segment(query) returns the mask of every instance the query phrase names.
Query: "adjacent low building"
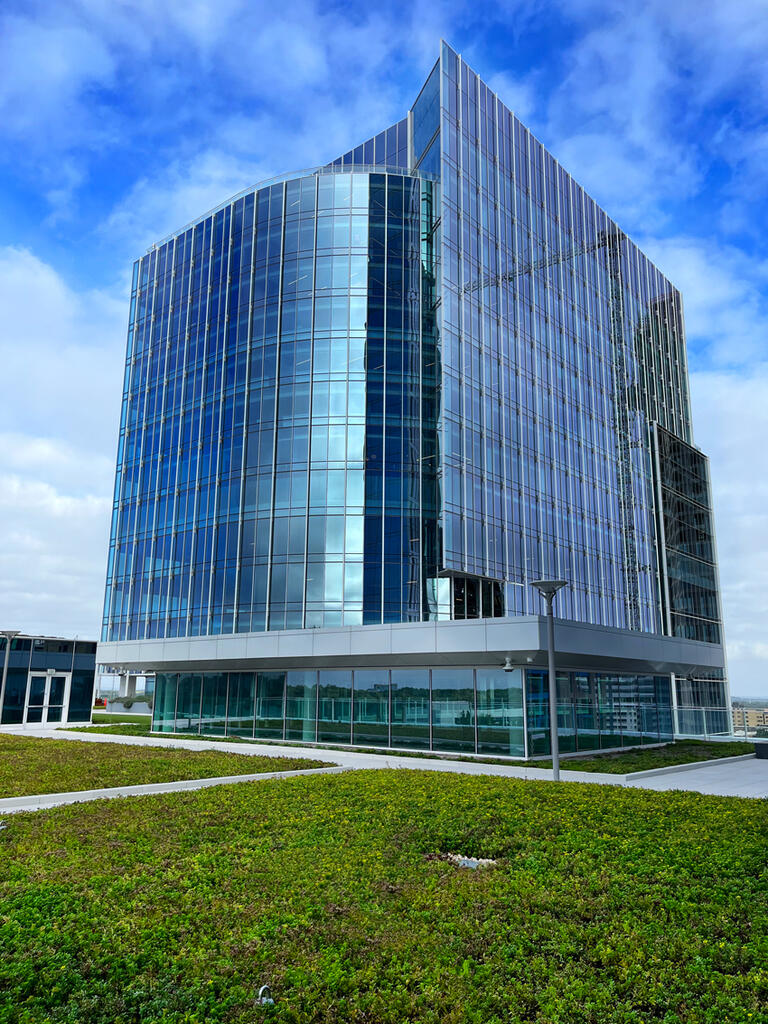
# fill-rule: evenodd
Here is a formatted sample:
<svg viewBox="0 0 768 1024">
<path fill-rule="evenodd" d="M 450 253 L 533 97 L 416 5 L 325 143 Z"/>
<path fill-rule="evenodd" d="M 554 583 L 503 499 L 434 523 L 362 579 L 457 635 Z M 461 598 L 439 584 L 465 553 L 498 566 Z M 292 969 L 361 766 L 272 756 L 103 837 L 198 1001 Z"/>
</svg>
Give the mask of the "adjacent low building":
<svg viewBox="0 0 768 1024">
<path fill-rule="evenodd" d="M 754 705 L 745 705 L 732 707 L 733 727 L 735 733 L 753 733 L 759 731 L 768 731 L 768 706 L 761 707 Z"/>
<path fill-rule="evenodd" d="M 134 266 L 100 663 L 156 673 L 155 726 L 162 730 L 515 755 L 545 753 L 549 746 L 545 631 L 536 579 L 567 580 L 556 601 L 560 748 L 582 750 L 653 742 L 670 737 L 676 721 L 705 721 L 710 732 L 730 730 L 708 460 L 693 441 L 681 295 L 450 47 L 442 43 L 438 60 L 407 116 L 325 167 L 282 176 L 246 191 L 150 249 Z"/>
<path fill-rule="evenodd" d="M 15 635 L 12 639 L 0 633 L 0 665 L 2 669 L 2 681 L 0 685 L 0 726 L 58 726 L 70 723 L 91 721 L 94 692 L 96 642 L 45 636 Z"/>
</svg>

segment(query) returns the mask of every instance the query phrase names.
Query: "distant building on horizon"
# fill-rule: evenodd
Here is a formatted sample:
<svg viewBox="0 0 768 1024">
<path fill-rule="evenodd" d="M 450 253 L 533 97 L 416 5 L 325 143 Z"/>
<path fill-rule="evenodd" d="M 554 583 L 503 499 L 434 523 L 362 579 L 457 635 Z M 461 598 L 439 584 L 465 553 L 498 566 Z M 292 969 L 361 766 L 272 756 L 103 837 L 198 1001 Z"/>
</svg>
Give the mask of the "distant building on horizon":
<svg viewBox="0 0 768 1024">
<path fill-rule="evenodd" d="M 731 725 L 707 457 L 693 443 L 681 295 L 447 44 L 406 117 L 323 168 L 281 176 L 244 192 L 150 249 L 134 266 L 100 663 L 156 673 L 155 729 L 527 756 L 549 749 L 545 619 L 532 580 L 551 576 L 568 581 L 556 600 L 561 750 L 655 742 L 677 731 L 729 732 Z"/>
<path fill-rule="evenodd" d="M 759 729 L 760 735 L 768 735 L 768 701 L 762 706 L 758 706 L 758 702 L 754 701 L 745 706 L 735 704 L 732 708 L 733 729 L 736 734 L 745 732 L 755 734 Z"/>
</svg>

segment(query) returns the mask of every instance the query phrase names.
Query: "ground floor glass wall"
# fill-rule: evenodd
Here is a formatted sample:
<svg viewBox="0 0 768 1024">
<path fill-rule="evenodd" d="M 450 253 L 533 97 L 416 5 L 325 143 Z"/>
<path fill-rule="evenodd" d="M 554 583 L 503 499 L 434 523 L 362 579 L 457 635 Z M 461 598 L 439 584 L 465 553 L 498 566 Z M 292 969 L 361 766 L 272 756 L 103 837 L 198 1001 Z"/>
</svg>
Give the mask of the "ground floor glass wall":
<svg viewBox="0 0 768 1024">
<path fill-rule="evenodd" d="M 157 673 L 153 728 L 158 731 L 242 736 L 252 738 L 447 751 L 494 753 L 525 757 L 522 670 L 454 668 L 414 669 L 304 670 L 219 673 Z"/>
<path fill-rule="evenodd" d="M 153 728 L 158 731 L 241 736 L 246 738 L 360 745 L 525 757 L 525 715 L 528 727 L 528 757 L 550 753 L 547 672 L 538 669 L 442 668 L 332 669 L 218 673 L 157 673 Z M 671 740 L 673 729 L 669 676 L 562 671 L 557 673 L 559 738 L 561 753 L 617 748 Z M 523 700 L 523 674 L 526 678 L 526 711 Z"/>
</svg>

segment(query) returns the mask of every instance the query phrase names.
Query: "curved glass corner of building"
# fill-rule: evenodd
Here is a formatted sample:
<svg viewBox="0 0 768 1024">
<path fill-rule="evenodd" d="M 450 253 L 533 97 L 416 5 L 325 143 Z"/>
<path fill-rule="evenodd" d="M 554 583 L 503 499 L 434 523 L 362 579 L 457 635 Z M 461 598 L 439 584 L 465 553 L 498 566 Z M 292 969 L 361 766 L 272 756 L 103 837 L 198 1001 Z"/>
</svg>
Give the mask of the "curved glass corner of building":
<svg viewBox="0 0 768 1024">
<path fill-rule="evenodd" d="M 434 614 L 439 556 L 437 442 L 439 360 L 435 319 L 435 184 L 423 175 L 336 169 L 288 178 L 247 193 L 145 254 L 134 269 L 103 633 L 104 640 L 146 639 L 288 628 L 421 620 Z"/>
</svg>

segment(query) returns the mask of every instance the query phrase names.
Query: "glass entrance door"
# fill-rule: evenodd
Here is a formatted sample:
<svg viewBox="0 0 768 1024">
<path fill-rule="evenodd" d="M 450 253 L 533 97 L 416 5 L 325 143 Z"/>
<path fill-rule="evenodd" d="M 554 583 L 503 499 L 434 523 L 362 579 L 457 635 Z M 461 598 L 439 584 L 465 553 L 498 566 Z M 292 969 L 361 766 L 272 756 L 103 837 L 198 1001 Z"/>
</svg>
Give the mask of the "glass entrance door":
<svg viewBox="0 0 768 1024">
<path fill-rule="evenodd" d="M 29 677 L 25 710 L 24 722 L 28 724 L 43 724 L 61 722 L 65 715 L 64 711 L 69 687 L 69 676 L 65 674 L 50 674 L 32 673 Z"/>
</svg>

